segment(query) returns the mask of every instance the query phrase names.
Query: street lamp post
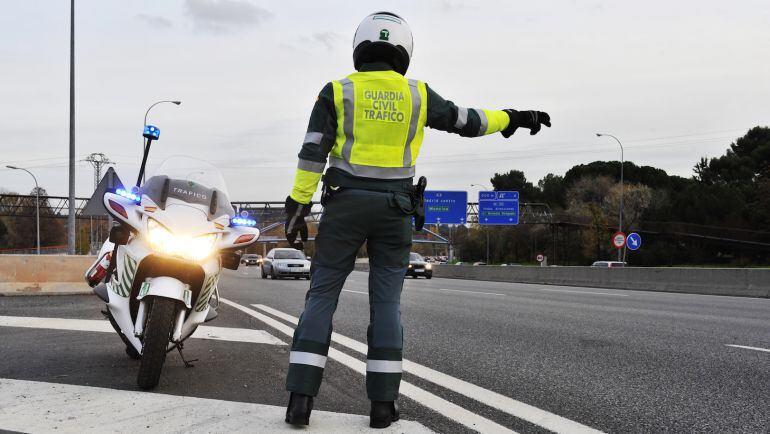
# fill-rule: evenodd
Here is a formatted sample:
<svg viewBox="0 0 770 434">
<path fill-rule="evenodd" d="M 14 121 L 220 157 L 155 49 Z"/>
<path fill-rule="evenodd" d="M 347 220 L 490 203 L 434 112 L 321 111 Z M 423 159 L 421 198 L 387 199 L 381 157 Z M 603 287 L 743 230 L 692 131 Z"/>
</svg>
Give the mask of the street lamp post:
<svg viewBox="0 0 770 434">
<path fill-rule="evenodd" d="M 490 249 L 489 251 L 490 246 L 489 229 L 485 227 L 486 239 L 486 264 L 489 265 L 490 255 Z M 485 191 L 492 191 L 484 185 L 480 184 L 473 184 L 469 185 L 472 187 L 474 186 L 482 188 Z"/>
<path fill-rule="evenodd" d="M 69 165 L 68 169 L 69 175 L 68 184 L 68 222 L 67 227 L 68 237 L 68 254 L 73 256 L 76 252 L 76 223 L 75 190 L 76 186 L 75 177 L 75 155 L 76 151 L 75 142 L 75 0 L 71 0 L 70 9 L 70 63 L 69 102 Z"/>
<path fill-rule="evenodd" d="M 36 239 L 37 255 L 40 255 L 41 244 L 40 243 L 40 233 L 39 198 L 39 186 L 36 177 L 29 170 L 22 168 L 14 166 L 7 165 L 6 167 L 10 169 L 17 170 L 21 170 L 26 172 L 32 176 L 35 183 L 36 201 Z"/>
<path fill-rule="evenodd" d="M 620 178 L 620 201 L 619 218 L 619 222 L 618 231 L 622 233 L 623 211 L 623 197 L 624 191 L 623 181 L 624 151 L 621 141 L 616 137 L 614 135 L 601 133 L 597 133 L 596 136 L 598 137 L 607 136 L 613 138 L 619 144 L 621 151 Z M 621 251 L 622 250 L 618 249 L 618 261 L 622 261 Z"/>
<path fill-rule="evenodd" d="M 145 113 L 143 127 L 147 125 L 147 118 L 149 113 L 152 108 L 159 104 L 164 103 L 172 103 L 178 106 L 179 105 L 181 104 L 181 101 L 175 100 L 162 100 L 156 102 L 149 106 Z M 145 150 L 144 149 L 147 145 L 146 139 L 143 136 L 143 151 Z"/>
</svg>

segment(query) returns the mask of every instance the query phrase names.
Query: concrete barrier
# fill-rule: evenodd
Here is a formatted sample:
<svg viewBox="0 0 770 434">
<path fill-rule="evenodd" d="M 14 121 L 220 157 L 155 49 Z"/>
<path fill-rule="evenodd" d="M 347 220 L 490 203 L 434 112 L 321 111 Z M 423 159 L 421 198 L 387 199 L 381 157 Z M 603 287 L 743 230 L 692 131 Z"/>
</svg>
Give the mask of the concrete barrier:
<svg viewBox="0 0 770 434">
<path fill-rule="evenodd" d="M 95 256 L 21 255 L 0 255 L 0 295 L 21 295 L 84 294 L 92 292 L 84 280 L 85 271 L 95 260 Z"/>
<path fill-rule="evenodd" d="M 617 268 L 572 267 L 490 266 L 449 265 L 434 265 L 433 272 L 434 277 L 492 281 L 620 289 L 654 291 L 770 298 L 770 269 L 728 268 L 643 268 L 639 267 Z M 356 264 L 356 269 L 364 271 L 368 269 L 368 264 Z"/>
</svg>

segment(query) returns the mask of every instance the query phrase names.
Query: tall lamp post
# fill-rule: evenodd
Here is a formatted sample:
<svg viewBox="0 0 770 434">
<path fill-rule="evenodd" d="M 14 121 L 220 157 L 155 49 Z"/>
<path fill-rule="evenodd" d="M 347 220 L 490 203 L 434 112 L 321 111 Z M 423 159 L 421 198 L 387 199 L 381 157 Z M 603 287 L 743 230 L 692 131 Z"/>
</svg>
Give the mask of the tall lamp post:
<svg viewBox="0 0 770 434">
<path fill-rule="evenodd" d="M 490 245 L 489 230 L 488 228 L 485 228 L 486 236 L 486 264 L 489 265 L 490 253 L 489 249 Z M 480 184 L 472 184 L 469 186 L 474 187 L 474 186 L 482 188 L 485 191 L 492 191 L 484 185 Z"/>
<path fill-rule="evenodd" d="M 39 186 L 36 177 L 29 170 L 15 166 L 7 165 L 6 167 L 10 169 L 17 170 L 21 170 L 26 172 L 32 176 L 35 183 L 36 201 L 36 231 L 37 235 L 36 239 L 37 255 L 40 255 L 40 251 L 41 247 L 40 242 L 40 236 L 39 201 Z"/>
<path fill-rule="evenodd" d="M 68 222 L 67 226 L 68 238 L 68 254 L 73 255 L 76 253 L 76 235 L 75 178 L 75 76 L 75 0 L 71 0 L 70 21 L 70 68 L 69 99 L 69 158 L 68 201 Z"/>
<path fill-rule="evenodd" d="M 596 133 L 597 137 L 607 136 L 613 138 L 619 144 L 621 151 L 620 178 L 620 201 L 619 218 L 619 222 L 618 231 L 622 233 L 623 213 L 623 198 L 624 190 L 623 181 L 624 151 L 621 141 L 613 135 L 604 133 Z M 622 249 L 618 249 L 618 261 L 622 261 L 621 250 Z"/>
<path fill-rule="evenodd" d="M 147 125 L 147 118 L 149 113 L 151 109 L 157 105 L 164 103 L 171 103 L 177 105 L 177 106 L 181 104 L 181 101 L 175 100 L 162 100 L 156 102 L 149 106 L 145 113 L 143 127 Z M 143 152 L 146 145 L 146 140 L 147 139 L 143 138 Z"/>
</svg>

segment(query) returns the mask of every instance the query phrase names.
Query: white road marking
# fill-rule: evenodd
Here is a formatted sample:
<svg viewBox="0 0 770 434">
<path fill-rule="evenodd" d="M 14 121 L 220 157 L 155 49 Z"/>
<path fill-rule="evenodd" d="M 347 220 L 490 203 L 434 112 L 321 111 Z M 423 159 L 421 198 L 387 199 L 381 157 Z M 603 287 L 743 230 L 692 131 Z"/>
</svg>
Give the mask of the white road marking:
<svg viewBox="0 0 770 434">
<path fill-rule="evenodd" d="M 107 320 L 92 320 L 57 318 L 0 316 L 0 326 L 78 331 L 116 333 Z M 276 345 L 288 345 L 264 330 L 203 326 L 199 326 L 192 336 L 192 338 L 250 343 Z"/>
<path fill-rule="evenodd" d="M 594 292 L 586 291 L 572 290 L 560 289 L 538 288 L 534 288 L 535 290 L 544 291 L 554 292 L 573 293 L 583 294 L 596 295 L 618 296 L 623 297 L 627 297 L 627 294 L 621 294 L 601 292 Z"/>
<path fill-rule="evenodd" d="M 0 429 L 24 432 L 53 432 L 60 433 L 111 432 L 134 433 L 139 431 L 180 433 L 191 432 L 263 433 L 296 433 L 301 431 L 284 423 L 285 407 L 261 404 L 230 401 L 64 384 L 8 379 L 0 379 Z M 431 431 L 417 422 L 401 420 L 385 430 L 370 429 L 368 416 L 313 410 L 311 430 L 317 432 L 351 433 L 430 433 Z"/>
<path fill-rule="evenodd" d="M 733 344 L 725 344 L 725 346 L 737 348 L 739 348 L 751 350 L 770 353 L 770 349 L 761 348 L 757 347 L 746 346 Z"/>
<path fill-rule="evenodd" d="M 505 296 L 506 294 L 495 293 L 489 292 L 474 291 L 460 290 L 453 289 L 437 288 L 426 288 L 429 289 L 433 289 L 441 291 L 460 292 L 460 293 L 481 294 L 490 295 L 501 296 Z"/>
<path fill-rule="evenodd" d="M 516 417 L 523 419 L 557 433 L 598 433 L 602 432 L 592 428 L 492 391 L 413 362 L 403 359 L 403 370 L 433 383 Z M 337 333 L 332 333 L 332 341 L 362 354 L 367 354 L 367 345 Z M 293 324 L 297 324 L 298 318 L 264 305 L 254 304 L 254 307 Z M 448 417 L 452 413 L 441 413 Z"/>
<path fill-rule="evenodd" d="M 511 430 L 479 415 L 469 411 L 438 396 L 402 380 L 400 390 L 401 394 L 410 398 L 456 422 L 479 432 L 516 433 Z M 294 329 L 264 314 L 221 297 L 221 302 L 240 310 L 272 327 L 288 336 L 293 336 Z M 328 357 L 363 375 L 367 374 L 365 363 L 334 348 L 329 348 Z"/>
<path fill-rule="evenodd" d="M 367 292 L 351 290 L 343 289 L 342 291 L 348 292 L 361 294 L 368 295 L 368 293 Z"/>
</svg>

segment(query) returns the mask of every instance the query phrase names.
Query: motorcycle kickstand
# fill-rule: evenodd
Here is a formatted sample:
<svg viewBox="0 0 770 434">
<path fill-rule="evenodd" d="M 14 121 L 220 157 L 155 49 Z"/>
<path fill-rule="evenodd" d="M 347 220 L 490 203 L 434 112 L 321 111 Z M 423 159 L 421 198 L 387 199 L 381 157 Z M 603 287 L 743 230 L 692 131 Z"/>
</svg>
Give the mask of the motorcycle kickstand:
<svg viewBox="0 0 770 434">
<path fill-rule="evenodd" d="M 199 359 L 186 360 L 183 354 L 183 342 L 178 342 L 180 343 L 176 344 L 176 348 L 186 368 L 191 368 L 195 366 L 191 363 L 194 362 L 199 361 Z"/>
</svg>

